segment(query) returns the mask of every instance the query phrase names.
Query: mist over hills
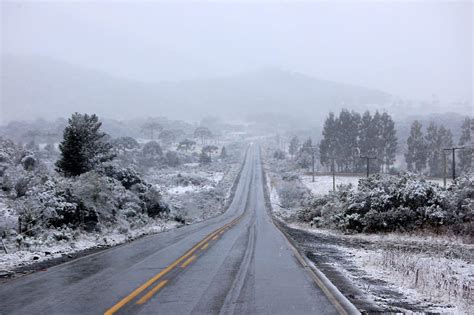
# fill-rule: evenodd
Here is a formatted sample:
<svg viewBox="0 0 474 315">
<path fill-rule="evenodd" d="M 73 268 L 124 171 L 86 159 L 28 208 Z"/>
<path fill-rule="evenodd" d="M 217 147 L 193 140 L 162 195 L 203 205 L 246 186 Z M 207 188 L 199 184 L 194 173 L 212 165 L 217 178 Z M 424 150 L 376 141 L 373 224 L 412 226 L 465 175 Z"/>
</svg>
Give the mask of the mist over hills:
<svg viewBox="0 0 474 315">
<path fill-rule="evenodd" d="M 154 116 L 168 116 L 174 118 L 197 120 L 205 116 L 214 115 L 233 118 L 268 112 L 303 117 L 310 115 L 326 116 L 330 110 L 336 111 L 344 107 L 361 111 L 367 109 L 387 109 L 393 99 L 390 94 L 380 91 L 346 84 L 322 80 L 301 74 L 268 68 L 221 78 L 194 80 L 174 82 L 146 83 L 116 77 L 100 72 L 53 59 L 33 56 L 21 56 L 3 55 L 1 77 L 1 122 L 39 118 L 53 119 L 61 116 L 65 117 L 76 111 L 83 112 L 93 112 L 99 115 L 117 119 Z"/>
</svg>

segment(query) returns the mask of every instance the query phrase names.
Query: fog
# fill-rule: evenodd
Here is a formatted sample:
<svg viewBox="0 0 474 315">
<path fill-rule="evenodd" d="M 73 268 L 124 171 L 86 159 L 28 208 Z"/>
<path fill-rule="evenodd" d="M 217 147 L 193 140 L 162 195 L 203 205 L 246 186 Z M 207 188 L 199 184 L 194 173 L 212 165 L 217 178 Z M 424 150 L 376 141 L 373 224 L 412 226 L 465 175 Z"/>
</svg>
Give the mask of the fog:
<svg viewBox="0 0 474 315">
<path fill-rule="evenodd" d="M 42 92 L 19 102 L 42 78 L 57 78 L 49 72 L 62 72 L 61 84 L 66 84 L 63 78 L 82 77 L 77 71 L 99 71 L 109 79 L 120 80 L 121 84 L 144 82 L 148 84 L 170 81 L 213 79 L 214 85 L 222 81 L 218 78 L 248 78 L 253 73 L 266 73 L 262 80 L 284 84 L 284 80 L 274 79 L 274 73 L 297 73 L 306 77 L 343 83 L 377 90 L 397 98 L 434 102 L 443 109 L 461 112 L 472 112 L 473 86 L 473 2 L 303 2 L 299 3 L 266 1 L 260 3 L 172 2 L 60 2 L 42 3 L 15 1 L 1 3 L 2 13 L 2 111 L 5 120 L 32 116 L 65 115 L 61 110 L 46 110 L 48 101 L 53 108 L 59 104 L 80 102 L 72 92 L 54 99 L 48 94 L 50 89 L 42 87 Z M 176 101 L 175 92 L 158 93 L 154 87 L 156 93 L 141 102 L 160 103 L 150 100 L 164 98 L 175 104 L 174 108 L 163 110 L 165 114 L 178 115 L 181 110 L 199 106 L 200 102 L 181 108 L 182 100 Z M 116 117 L 113 102 L 95 100 L 91 95 L 88 109 L 98 108 L 99 113 Z M 248 100 L 250 108 L 262 105 L 262 111 L 271 110 L 264 94 Z M 26 86 L 16 83 L 31 79 L 31 65 L 37 67 L 38 62 L 41 66 L 40 75 Z M 202 83 L 208 90 L 199 90 L 199 84 L 190 90 L 205 93 L 221 87 Z M 277 108 L 283 113 L 293 100 L 289 98 Z M 380 108 L 391 110 L 392 101 L 384 101 Z M 332 96 L 317 102 L 337 102 L 336 96 Z M 315 107 L 314 98 L 308 98 L 306 107 Z M 10 110 L 12 106 L 25 109 L 19 114 Z M 214 105 L 210 110 L 225 108 L 226 104 Z M 21 67 L 16 67 L 17 56 L 22 56 Z M 451 102 L 461 102 L 460 108 L 453 108 Z M 231 89 L 233 98 L 238 97 L 238 92 Z M 304 98 L 294 101 L 301 105 L 305 102 Z M 35 110 L 38 106 L 43 107 L 43 113 Z M 379 103 L 379 98 L 365 102 Z M 20 71 L 27 79 L 19 76 Z"/>
</svg>

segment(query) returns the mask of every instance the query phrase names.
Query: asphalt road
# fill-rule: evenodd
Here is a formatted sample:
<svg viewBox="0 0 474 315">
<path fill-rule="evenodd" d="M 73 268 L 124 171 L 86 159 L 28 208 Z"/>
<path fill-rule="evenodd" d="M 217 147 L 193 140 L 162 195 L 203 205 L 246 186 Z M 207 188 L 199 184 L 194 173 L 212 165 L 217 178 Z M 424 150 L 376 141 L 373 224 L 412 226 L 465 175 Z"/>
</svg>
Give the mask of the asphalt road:
<svg viewBox="0 0 474 315">
<path fill-rule="evenodd" d="M 119 314 L 141 313 L 146 314 L 228 314 L 232 313 L 255 314 L 337 314 L 336 309 L 323 292 L 300 264 L 287 240 L 275 226 L 265 208 L 264 185 L 259 148 L 251 144 L 231 206 L 223 215 L 201 223 L 146 237 L 133 242 L 78 259 L 4 284 L 0 288 L 0 314 Z"/>
</svg>

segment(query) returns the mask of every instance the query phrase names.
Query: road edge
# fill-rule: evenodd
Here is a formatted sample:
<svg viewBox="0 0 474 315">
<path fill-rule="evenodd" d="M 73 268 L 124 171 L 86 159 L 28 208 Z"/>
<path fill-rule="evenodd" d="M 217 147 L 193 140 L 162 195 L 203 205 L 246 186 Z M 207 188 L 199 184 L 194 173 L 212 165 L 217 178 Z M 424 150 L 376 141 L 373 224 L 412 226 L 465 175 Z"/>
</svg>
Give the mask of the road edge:
<svg viewBox="0 0 474 315">
<path fill-rule="evenodd" d="M 265 208 L 272 221 L 273 225 L 277 228 L 287 241 L 296 258 L 319 288 L 323 291 L 326 296 L 335 307 L 339 313 L 344 315 L 361 314 L 361 313 L 349 299 L 343 295 L 335 285 L 316 267 L 314 263 L 310 261 L 297 245 L 295 241 L 291 237 L 281 226 L 284 222 L 274 217 L 272 212 L 272 208 L 269 196 L 267 178 L 262 158 L 260 162 L 261 163 L 262 177 L 264 183 L 264 187 Z"/>
</svg>

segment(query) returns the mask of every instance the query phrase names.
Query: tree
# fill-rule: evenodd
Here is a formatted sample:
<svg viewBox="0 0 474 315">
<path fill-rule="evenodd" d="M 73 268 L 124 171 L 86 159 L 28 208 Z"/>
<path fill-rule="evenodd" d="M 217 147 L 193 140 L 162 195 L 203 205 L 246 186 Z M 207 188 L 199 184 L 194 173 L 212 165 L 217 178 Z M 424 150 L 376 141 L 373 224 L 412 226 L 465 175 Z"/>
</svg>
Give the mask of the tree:
<svg viewBox="0 0 474 315">
<path fill-rule="evenodd" d="M 307 168 L 311 166 L 312 160 L 312 156 L 314 148 L 313 147 L 311 138 L 308 138 L 303 144 L 298 153 L 297 160 L 297 164 L 302 168 Z"/>
<path fill-rule="evenodd" d="M 432 176 L 442 176 L 444 171 L 444 158 L 443 156 L 445 153 L 443 149 L 449 147 L 453 147 L 452 133 L 443 126 L 438 126 L 432 122 L 431 122 L 427 129 L 426 139 L 427 151 L 427 158 L 429 169 L 429 174 Z"/>
<path fill-rule="evenodd" d="M 459 156 L 459 164 L 461 172 L 467 172 L 470 170 L 472 163 L 472 148 L 470 149 L 466 149 L 460 150 L 458 154 Z M 459 141 L 459 145 L 462 146 L 470 147 L 471 143 L 471 121 L 467 116 L 462 125 L 461 130 L 461 135 Z"/>
<path fill-rule="evenodd" d="M 154 138 L 155 132 L 163 130 L 163 129 L 162 125 L 159 122 L 151 120 L 142 125 L 142 132 L 147 133 L 150 135 L 150 139 L 153 140 L 154 140 Z"/>
<path fill-rule="evenodd" d="M 159 137 L 160 140 L 163 146 L 164 147 L 166 148 L 170 146 L 176 138 L 174 133 L 170 130 L 164 130 L 160 132 Z"/>
<path fill-rule="evenodd" d="M 184 139 L 178 144 L 177 149 L 179 151 L 184 151 L 186 152 L 194 150 L 196 143 L 195 141 L 187 139 Z"/>
<path fill-rule="evenodd" d="M 297 136 L 295 136 L 290 140 L 289 149 L 289 153 L 292 159 L 293 159 L 296 154 L 298 150 L 299 144 L 299 140 Z"/>
<path fill-rule="evenodd" d="M 203 145 L 205 144 L 205 140 L 212 138 L 212 133 L 208 128 L 204 127 L 199 127 L 195 129 L 194 133 L 194 137 L 202 139 L 201 140 L 201 144 Z"/>
<path fill-rule="evenodd" d="M 382 158 L 383 168 L 384 166 L 386 171 L 395 163 L 396 159 L 396 155 L 398 140 L 396 135 L 395 124 L 390 115 L 383 113 L 381 117 L 381 140 Z"/>
<path fill-rule="evenodd" d="M 175 167 L 179 165 L 180 163 L 180 161 L 177 152 L 172 151 L 168 151 L 165 156 L 165 162 L 168 166 Z"/>
<path fill-rule="evenodd" d="M 117 149 L 122 151 L 135 149 L 139 147 L 139 143 L 134 138 L 127 136 L 125 137 L 120 137 L 112 140 L 111 142 L 113 146 Z"/>
<path fill-rule="evenodd" d="M 202 164 L 207 164 L 211 163 L 212 160 L 209 154 L 203 149 L 202 149 L 200 154 L 199 157 L 199 162 Z"/>
<path fill-rule="evenodd" d="M 319 147 L 320 157 L 320 161 L 322 165 L 330 165 L 331 161 L 331 157 L 335 156 L 336 152 L 336 127 L 337 129 L 334 113 L 331 112 L 325 122 L 322 133 L 323 137 L 320 143 Z"/>
<path fill-rule="evenodd" d="M 222 159 L 228 158 L 227 157 L 227 151 L 225 147 L 223 146 L 221 150 L 220 157 Z"/>
<path fill-rule="evenodd" d="M 410 131 L 410 135 L 407 140 L 407 148 L 405 154 L 404 153 L 408 171 L 414 171 L 421 172 L 426 166 L 427 156 L 425 139 L 423 135 L 422 129 L 422 125 L 419 121 L 415 120 L 412 124 Z"/>
<path fill-rule="evenodd" d="M 101 163 L 111 160 L 115 157 L 111 152 L 112 146 L 103 140 L 106 134 L 100 131 L 101 123 L 95 114 L 90 115 L 75 113 L 68 121 L 68 125 L 65 129 L 63 135 L 63 140 L 59 146 L 61 154 L 60 158 L 56 163 L 57 171 L 61 173 L 65 176 L 77 176 L 93 169 Z"/>
<path fill-rule="evenodd" d="M 207 153 L 211 157 L 213 156 L 211 155 L 218 152 L 218 147 L 214 145 L 207 145 L 202 148 L 202 151 Z"/>
<path fill-rule="evenodd" d="M 161 147 L 158 143 L 154 141 L 151 141 L 147 143 L 143 146 L 142 153 L 145 157 L 150 158 L 162 157 L 163 153 Z"/>
</svg>

